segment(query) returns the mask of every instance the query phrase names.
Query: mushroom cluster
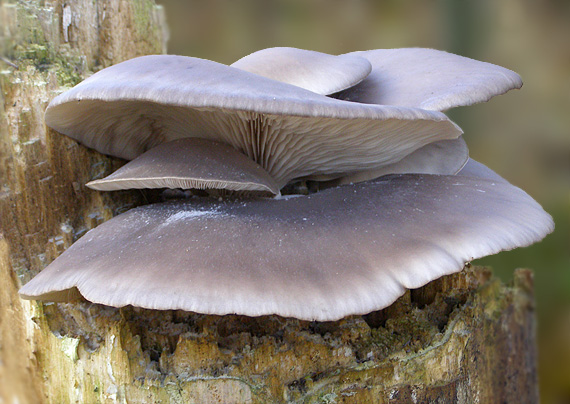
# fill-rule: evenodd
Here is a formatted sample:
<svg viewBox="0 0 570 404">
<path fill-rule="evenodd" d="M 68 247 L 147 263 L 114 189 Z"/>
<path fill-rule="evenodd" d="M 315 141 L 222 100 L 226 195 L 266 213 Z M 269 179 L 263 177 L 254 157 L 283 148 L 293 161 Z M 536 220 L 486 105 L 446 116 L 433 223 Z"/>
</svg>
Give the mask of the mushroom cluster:
<svg viewBox="0 0 570 404">
<path fill-rule="evenodd" d="M 139 57 L 102 70 L 53 100 L 44 115 L 47 125 L 99 152 L 132 160 L 110 176 L 86 184 L 93 189 L 172 188 L 217 190 L 227 198 L 191 197 L 133 208 L 88 232 L 19 291 L 24 298 L 66 302 L 81 297 L 93 302 L 118 307 L 129 305 L 154 309 L 177 309 L 219 315 L 234 313 L 251 316 L 271 314 L 311 320 L 335 320 L 351 314 L 364 314 L 390 305 L 408 288 L 417 288 L 443 275 L 456 272 L 473 259 L 537 242 L 554 229 L 552 219 L 531 197 L 478 162 L 471 160 L 460 129 L 441 110 L 485 101 L 522 85 L 519 75 L 498 66 L 431 49 L 372 50 L 336 56 L 292 48 L 272 48 L 252 53 L 229 66 L 197 58 L 167 55 Z M 309 180 L 323 183 L 325 189 L 306 195 L 280 195 L 287 184 Z"/>
</svg>

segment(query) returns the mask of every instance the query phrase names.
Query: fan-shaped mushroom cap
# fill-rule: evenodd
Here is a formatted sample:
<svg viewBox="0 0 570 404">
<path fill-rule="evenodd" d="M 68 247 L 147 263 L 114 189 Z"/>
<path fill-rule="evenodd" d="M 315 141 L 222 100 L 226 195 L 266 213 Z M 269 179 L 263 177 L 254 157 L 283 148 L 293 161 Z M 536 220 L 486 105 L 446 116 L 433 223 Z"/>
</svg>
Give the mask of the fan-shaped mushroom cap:
<svg viewBox="0 0 570 404">
<path fill-rule="evenodd" d="M 277 47 L 260 50 L 242 58 L 235 62 L 231 66 L 269 78 L 300 87 L 319 94 L 327 95 L 332 94 L 353 86 L 361 81 L 371 72 L 372 66 L 367 59 L 352 55 L 345 55 L 335 56 L 318 52 L 300 49 L 284 47 Z"/>
<path fill-rule="evenodd" d="M 269 192 L 275 195 L 279 193 L 279 189 L 277 185 L 265 170 L 246 156 L 226 144 L 199 138 L 184 138 L 161 144 L 150 150 L 128 163 L 112 174 L 102 179 L 89 182 L 87 186 L 91 188 L 104 191 L 139 188 L 159 188 L 206 189 L 210 188 L 243 191 L 260 191 Z"/>
<path fill-rule="evenodd" d="M 337 100 L 294 86 L 210 61 L 188 57 L 164 55 L 139 57 L 104 69 L 53 100 L 46 111 L 46 123 L 53 128 L 101 152 L 130 160 L 161 143 L 185 137 L 200 137 L 227 143 L 248 156 L 264 168 L 275 180 L 280 187 L 292 179 L 309 175 L 356 171 L 375 168 L 398 161 L 415 150 L 434 141 L 457 138 L 462 131 L 442 113 L 411 108 L 360 104 Z"/>
<path fill-rule="evenodd" d="M 369 76 L 360 83 L 338 95 L 340 99 L 373 104 L 395 105 L 420 108 L 430 110 L 443 111 L 453 107 L 470 105 L 475 103 L 487 101 L 494 96 L 522 86 L 522 81 L 516 73 L 502 67 L 437 50 L 417 48 L 407 48 L 405 49 L 387 49 L 356 52 L 348 54 L 364 57 L 371 62 L 373 69 Z"/>
<path fill-rule="evenodd" d="M 130 210 L 88 232 L 20 291 L 24 298 L 64 300 L 78 291 L 90 301 L 118 307 L 128 305 L 157 309 L 178 309 L 213 314 L 235 313 L 252 316 L 274 314 L 310 320 L 335 320 L 347 315 L 367 313 L 388 306 L 408 288 L 417 288 L 440 276 L 461 270 L 465 262 L 503 250 L 528 245 L 542 238 L 553 229 L 552 220 L 533 199 L 521 190 L 507 183 L 468 177 L 425 175 L 401 175 L 384 177 L 376 181 L 334 188 L 304 197 L 219 202 L 191 200 L 144 206 Z"/>
<path fill-rule="evenodd" d="M 450 175 L 457 174 L 466 164 L 469 159 L 468 147 L 462 137 L 456 139 L 439 141 L 429 144 L 419 149 L 405 157 L 397 163 L 390 164 L 375 170 L 369 170 L 345 176 L 340 179 L 339 184 L 344 184 L 360 182 L 391 174 L 403 174 L 407 173 L 426 174 L 437 174 Z"/>
</svg>

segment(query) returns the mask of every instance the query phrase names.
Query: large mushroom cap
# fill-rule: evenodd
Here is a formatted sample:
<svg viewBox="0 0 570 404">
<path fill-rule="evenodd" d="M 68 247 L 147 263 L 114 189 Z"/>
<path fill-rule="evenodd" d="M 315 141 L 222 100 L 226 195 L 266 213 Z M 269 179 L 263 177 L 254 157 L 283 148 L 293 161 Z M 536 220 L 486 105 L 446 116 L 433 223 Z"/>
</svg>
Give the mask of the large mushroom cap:
<svg viewBox="0 0 570 404">
<path fill-rule="evenodd" d="M 470 105 L 475 103 L 487 101 L 492 97 L 522 86 L 521 78 L 514 72 L 499 66 L 437 50 L 417 48 L 407 48 L 403 49 L 382 49 L 349 53 L 368 59 L 372 65 L 372 73 L 360 83 L 340 93 L 338 97 L 342 99 L 364 103 L 406 106 L 431 110 L 443 111 L 454 107 Z"/>
<path fill-rule="evenodd" d="M 367 59 L 353 55 L 345 55 L 335 56 L 319 52 L 285 47 L 265 49 L 255 52 L 236 61 L 231 66 L 266 77 L 300 87 L 319 94 L 327 95 L 332 94 L 353 86 L 363 80 L 371 72 L 372 66 Z"/>
<path fill-rule="evenodd" d="M 246 156 L 226 144 L 198 138 L 184 138 L 161 144 L 143 154 L 125 165 L 110 175 L 102 179 L 89 182 L 87 186 L 94 189 L 105 191 L 127 189 L 156 188 L 208 189 L 213 188 L 240 191 L 255 191 L 268 192 L 275 195 L 279 193 L 279 189 L 277 185 L 267 172 Z"/>
<path fill-rule="evenodd" d="M 185 137 L 205 138 L 229 144 L 258 163 L 282 186 L 292 179 L 309 175 L 356 171 L 375 168 L 398 161 L 415 150 L 434 141 L 457 138 L 462 132 L 443 113 L 412 108 L 361 104 L 337 100 L 235 68 L 196 58 L 163 55 L 139 57 L 104 69 L 53 100 L 46 111 L 46 123 L 53 128 L 101 152 L 130 160 L 161 143 Z"/>
<path fill-rule="evenodd" d="M 130 210 L 90 231 L 19 291 L 24 298 L 64 300 L 78 292 L 90 301 L 113 306 L 132 305 L 155 309 L 179 309 L 211 314 L 235 313 L 252 316 L 274 314 L 310 320 L 335 320 L 347 315 L 367 313 L 388 306 L 408 288 L 417 288 L 440 276 L 461 270 L 465 262 L 503 250 L 528 245 L 542 238 L 553 229 L 552 220 L 533 199 L 521 190 L 505 182 L 463 176 L 399 175 L 350 186 L 342 186 L 304 197 L 219 202 L 194 200 L 144 206 Z"/>
</svg>

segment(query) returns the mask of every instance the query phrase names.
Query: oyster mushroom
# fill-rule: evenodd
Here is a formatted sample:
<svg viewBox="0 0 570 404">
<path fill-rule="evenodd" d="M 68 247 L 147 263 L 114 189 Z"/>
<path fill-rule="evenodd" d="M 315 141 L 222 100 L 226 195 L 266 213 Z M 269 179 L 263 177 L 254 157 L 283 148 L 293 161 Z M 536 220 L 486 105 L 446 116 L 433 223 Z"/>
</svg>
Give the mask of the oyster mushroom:
<svg viewBox="0 0 570 404">
<path fill-rule="evenodd" d="M 235 62 L 231 66 L 256 74 L 303 88 L 322 95 L 330 95 L 354 86 L 367 77 L 372 69 L 370 62 L 365 58 L 353 55 L 345 55 L 335 56 L 318 52 L 293 48 L 282 47 L 264 49 L 253 53 Z"/>
<path fill-rule="evenodd" d="M 104 191 L 124 189 L 156 188 L 209 189 L 223 189 L 239 191 L 255 191 L 268 192 L 274 195 L 279 194 L 279 189 L 267 172 L 249 158 L 228 145 L 218 142 L 197 138 L 183 138 L 158 145 L 125 165 L 106 178 L 92 181 L 86 184 L 90 188 Z"/>
<path fill-rule="evenodd" d="M 52 101 L 45 114 L 46 123 L 53 128 L 101 152 L 130 160 L 161 143 L 187 137 L 198 137 L 228 144 L 249 157 L 267 171 L 280 188 L 293 179 L 307 176 L 354 172 L 379 167 L 396 162 L 417 149 L 435 141 L 458 138 L 462 131 L 442 113 L 414 108 L 363 104 L 342 101 L 311 92 L 302 88 L 206 60 L 179 56 L 164 55 L 139 57 L 102 70 Z"/>
<path fill-rule="evenodd" d="M 359 56 L 368 60 L 372 67 L 371 73 L 362 81 L 354 86 L 336 94 L 336 98 L 361 103 L 395 105 L 419 108 L 428 110 L 443 111 L 454 107 L 465 106 L 487 101 L 493 97 L 521 87 L 523 80 L 514 72 L 502 67 L 438 50 L 419 48 L 383 49 L 354 52 L 345 56 Z M 367 170 L 343 177 L 340 183 L 363 181 L 391 172 L 396 173 L 405 172 L 424 173 L 455 174 L 467 163 L 468 153 L 466 146 L 461 141 L 451 142 L 444 141 L 425 146 L 394 165 L 371 170 Z"/>
<path fill-rule="evenodd" d="M 454 107 L 471 105 L 475 103 L 487 101 L 493 97 L 522 86 L 522 79 L 514 72 L 502 67 L 438 50 L 418 48 L 409 48 L 405 49 L 383 49 L 354 52 L 348 55 L 363 57 L 370 61 L 372 68 L 370 75 L 356 85 L 338 94 L 337 98 L 363 103 L 405 106 L 437 111 L 444 111 Z"/>
<path fill-rule="evenodd" d="M 391 304 L 408 288 L 417 288 L 440 276 L 461 270 L 466 262 L 507 249 L 528 245 L 540 239 L 552 229 L 551 219 L 531 197 L 509 183 L 462 176 L 408 175 L 385 176 L 377 180 L 333 188 L 308 196 L 274 199 L 256 199 L 244 201 L 190 200 L 148 205 L 129 210 L 90 231 L 19 291 L 25 298 L 63 301 L 80 294 L 90 301 L 117 307 L 129 305 L 154 309 L 180 309 L 210 314 L 235 313 L 252 316 L 275 314 L 309 320 L 329 321 L 353 314 L 364 314 Z"/>
<path fill-rule="evenodd" d="M 199 59 L 173 56 L 151 56 L 134 59 L 104 70 L 52 101 L 45 115 L 48 125 L 104 153 L 134 160 L 117 173 L 89 185 L 103 189 L 171 186 L 252 189 L 276 193 L 285 183 L 299 178 L 336 179 L 340 182 L 369 181 L 340 186 L 306 196 L 221 201 L 197 198 L 137 207 L 91 230 L 19 291 L 24 298 L 63 301 L 83 296 L 90 301 L 120 307 L 128 304 L 155 309 L 181 309 L 212 314 L 279 315 L 311 320 L 335 320 L 350 314 L 363 314 L 388 306 L 408 288 L 419 287 L 443 275 L 458 271 L 470 260 L 536 242 L 554 229 L 552 219 L 532 198 L 478 162 L 470 160 L 460 131 L 439 109 L 479 102 L 521 85 L 517 75 L 505 69 L 434 50 L 371 51 L 338 57 L 284 47 L 252 54 L 230 67 Z M 350 85 L 330 98 L 324 95 Z M 323 72 L 331 77 L 329 83 L 318 74 Z M 266 61 L 264 55 L 280 56 Z M 227 163 L 231 170 L 217 169 Z"/>
</svg>

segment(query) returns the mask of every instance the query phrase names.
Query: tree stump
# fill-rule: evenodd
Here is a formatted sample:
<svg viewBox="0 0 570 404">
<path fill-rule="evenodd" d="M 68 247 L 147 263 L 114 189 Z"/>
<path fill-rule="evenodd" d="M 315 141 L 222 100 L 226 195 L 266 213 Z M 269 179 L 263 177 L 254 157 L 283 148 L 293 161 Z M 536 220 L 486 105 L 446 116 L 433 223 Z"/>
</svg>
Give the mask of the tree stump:
<svg viewBox="0 0 570 404">
<path fill-rule="evenodd" d="M 16 290 L 88 230 L 124 210 L 146 202 L 141 191 L 102 193 L 86 189 L 85 182 L 107 175 L 122 164 L 120 160 L 101 155 L 45 127 L 42 115 L 50 99 L 96 70 L 139 55 L 165 52 L 166 29 L 161 9 L 149 0 L 82 0 L 72 1 L 5 1 L 0 8 L 2 59 L 0 63 L 1 102 L 0 114 L 0 403 L 288 403 L 385 403 L 432 402 L 445 403 L 538 402 L 532 274 L 524 269 L 516 272 L 513 286 L 502 285 L 487 269 L 468 266 L 460 273 L 442 278 L 422 288 L 408 292 L 389 308 L 363 316 L 352 316 L 336 322 L 310 322 L 278 317 L 211 316 L 179 311 L 157 311 L 132 308 L 117 309 L 88 303 L 55 304 L 21 301 Z"/>
</svg>

